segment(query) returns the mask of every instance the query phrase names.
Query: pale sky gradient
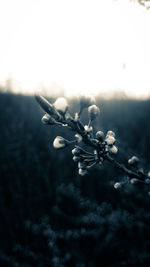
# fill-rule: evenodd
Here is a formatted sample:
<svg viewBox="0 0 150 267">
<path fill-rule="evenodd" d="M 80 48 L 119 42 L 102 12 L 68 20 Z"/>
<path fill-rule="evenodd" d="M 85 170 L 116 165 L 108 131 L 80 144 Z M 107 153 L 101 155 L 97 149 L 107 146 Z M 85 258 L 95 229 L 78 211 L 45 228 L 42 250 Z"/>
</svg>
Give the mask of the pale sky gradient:
<svg viewBox="0 0 150 267">
<path fill-rule="evenodd" d="M 43 84 L 53 89 L 52 84 L 59 85 L 64 88 L 67 95 L 82 93 L 90 93 L 97 94 L 100 92 L 106 92 L 114 90 L 123 90 L 132 96 L 146 96 L 150 94 L 150 12 L 134 2 L 130 2 L 126 0 L 33 0 L 0 0 L 0 81 L 2 84 L 10 74 L 19 82 L 23 92 L 34 92 Z M 55 85 L 54 90 L 57 89 Z"/>
</svg>

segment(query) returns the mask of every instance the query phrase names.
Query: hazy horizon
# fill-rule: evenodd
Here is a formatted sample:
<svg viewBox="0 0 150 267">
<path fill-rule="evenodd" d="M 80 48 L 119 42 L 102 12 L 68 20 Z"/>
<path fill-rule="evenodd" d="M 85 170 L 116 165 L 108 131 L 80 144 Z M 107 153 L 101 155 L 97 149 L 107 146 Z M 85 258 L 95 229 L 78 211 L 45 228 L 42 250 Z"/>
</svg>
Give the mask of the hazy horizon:
<svg viewBox="0 0 150 267">
<path fill-rule="evenodd" d="M 15 0 L 13 1 L 7 0 L 0 4 L 1 13 L 0 22 L 0 29 L 2 41 L 0 45 L 0 82 L 1 86 L 5 86 L 6 81 L 12 78 L 13 82 L 13 91 L 28 94 L 33 94 L 42 88 L 58 93 L 64 91 L 66 96 L 72 96 L 80 94 L 90 94 L 99 95 L 99 93 L 107 95 L 111 95 L 114 91 L 121 92 L 130 97 L 141 98 L 147 98 L 150 94 L 150 81 L 149 77 L 150 69 L 150 39 L 148 34 L 150 22 L 150 12 L 134 1 L 124 0 L 118 1 L 110 0 L 106 1 L 90 0 L 75 1 L 29 0 L 24 1 Z"/>
</svg>

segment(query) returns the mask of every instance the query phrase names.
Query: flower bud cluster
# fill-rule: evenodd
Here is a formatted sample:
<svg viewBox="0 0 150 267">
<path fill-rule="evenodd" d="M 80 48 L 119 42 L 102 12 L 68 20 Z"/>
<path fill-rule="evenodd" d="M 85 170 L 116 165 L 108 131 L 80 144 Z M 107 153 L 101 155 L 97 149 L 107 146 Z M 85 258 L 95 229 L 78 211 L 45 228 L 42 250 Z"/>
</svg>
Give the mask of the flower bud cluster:
<svg viewBox="0 0 150 267">
<path fill-rule="evenodd" d="M 66 114 L 68 109 L 68 105 L 67 101 L 64 97 L 60 97 L 56 99 L 56 101 L 52 104 L 45 99 L 44 97 L 37 95 L 36 98 L 37 102 L 39 103 L 42 108 L 46 113 L 42 118 L 41 120 L 43 124 L 51 125 L 58 124 L 62 125 L 63 123 L 64 117 Z"/>
<path fill-rule="evenodd" d="M 73 160 L 73 161 L 78 163 L 78 171 L 79 175 L 83 176 L 87 174 L 88 173 L 88 169 L 90 169 L 93 165 L 95 162 L 95 157 L 94 153 L 90 153 L 82 149 L 81 147 L 77 146 L 72 150 Z"/>
<path fill-rule="evenodd" d="M 139 158 L 135 156 L 133 156 L 128 160 L 128 164 L 132 165 L 133 166 L 137 166 L 139 163 Z"/>
<path fill-rule="evenodd" d="M 116 139 L 115 138 L 115 133 L 112 131 L 108 131 L 105 139 L 106 145 L 106 151 L 107 151 L 113 154 L 117 154 L 118 150 L 118 148 L 119 147 L 115 146 Z"/>
<path fill-rule="evenodd" d="M 108 131 L 106 135 L 106 138 L 103 132 L 102 131 L 98 131 L 95 136 L 97 141 L 99 145 L 98 154 L 100 159 L 101 158 L 105 159 L 105 155 L 110 153 L 111 154 L 117 154 L 118 150 L 118 148 L 115 144 L 116 140 L 115 137 L 115 133 L 112 131 Z"/>
<path fill-rule="evenodd" d="M 43 124 L 51 125 L 58 124 L 64 126 L 69 126 L 74 131 L 76 131 L 75 140 L 70 141 L 60 136 L 56 137 L 53 142 L 53 147 L 56 149 L 61 149 L 73 143 L 79 144 L 83 143 L 90 144 L 95 147 L 93 153 L 89 153 L 81 148 L 80 149 L 76 147 L 72 150 L 73 156 L 73 160 L 78 163 L 79 174 L 83 176 L 83 175 L 87 174 L 88 170 L 89 169 L 98 163 L 102 164 L 105 158 L 106 154 L 111 153 L 116 154 L 118 150 L 114 144 L 116 140 L 115 139 L 115 134 L 112 130 L 107 132 L 106 137 L 102 131 L 98 131 L 95 135 L 94 130 L 91 124 L 93 120 L 97 118 L 100 113 L 100 109 L 95 104 L 94 98 L 88 97 L 81 97 L 80 102 L 80 109 L 79 113 L 75 113 L 74 119 L 68 111 L 68 105 L 67 101 L 64 97 L 60 97 L 52 104 L 47 101 L 47 100 L 40 96 L 36 96 L 36 99 L 40 105 L 46 112 L 42 119 Z M 88 115 L 89 121 L 87 125 L 83 125 L 80 119 L 80 115 L 84 108 L 88 108 Z"/>
<path fill-rule="evenodd" d="M 128 175 L 126 181 L 118 182 L 114 184 L 114 189 L 119 189 L 127 183 L 134 185 L 141 183 L 146 185 L 150 184 L 150 170 L 146 175 L 142 169 L 138 167 L 140 162 L 138 157 L 133 156 L 128 160 L 128 164 L 132 167 L 129 169 L 122 164 L 121 164 L 111 157 L 112 154 L 117 154 L 118 148 L 115 143 L 116 143 L 116 137 L 114 132 L 110 130 L 105 135 L 103 131 L 100 130 L 95 133 L 92 123 L 100 114 L 100 109 L 95 104 L 94 98 L 88 97 L 80 97 L 80 108 L 79 112 L 76 112 L 73 117 L 69 114 L 67 100 L 63 97 L 58 97 L 53 104 L 49 103 L 46 99 L 40 96 L 36 96 L 37 101 L 46 113 L 42 119 L 42 123 L 48 125 L 53 125 L 57 124 L 63 126 L 68 126 L 71 130 L 75 132 L 74 140 L 70 141 L 60 136 L 56 137 L 53 142 L 53 147 L 56 149 L 63 149 L 69 145 L 76 144 L 72 151 L 73 157 L 73 161 L 78 164 L 78 171 L 79 175 L 83 176 L 87 174 L 89 169 L 93 167 L 97 164 L 102 164 L 106 160 L 112 163 L 123 171 Z M 82 112 L 87 107 L 88 115 L 88 121 L 87 125 L 83 125 L 80 119 Z M 81 147 L 82 143 L 92 148 L 93 150 L 92 152 L 88 152 Z"/>
<path fill-rule="evenodd" d="M 134 156 L 133 156 L 128 160 L 128 164 L 132 166 L 134 170 L 135 168 L 136 170 L 136 171 L 132 173 L 132 177 L 129 176 L 128 175 L 126 180 L 122 182 L 118 182 L 114 184 L 114 188 L 116 189 L 120 189 L 122 186 L 123 185 L 131 183 L 129 184 L 133 185 L 137 185 L 141 184 L 146 185 L 150 185 L 150 171 L 148 171 L 147 176 L 144 172 L 143 168 L 139 168 L 140 161 L 138 157 Z M 135 176 L 134 178 L 133 176 L 134 174 Z"/>
</svg>

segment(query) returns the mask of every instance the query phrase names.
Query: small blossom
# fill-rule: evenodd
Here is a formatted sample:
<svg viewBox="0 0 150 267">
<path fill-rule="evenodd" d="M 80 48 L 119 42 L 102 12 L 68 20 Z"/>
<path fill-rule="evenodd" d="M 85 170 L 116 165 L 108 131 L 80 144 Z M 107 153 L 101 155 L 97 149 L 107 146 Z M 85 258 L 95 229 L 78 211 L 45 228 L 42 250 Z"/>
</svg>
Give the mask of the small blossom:
<svg viewBox="0 0 150 267">
<path fill-rule="evenodd" d="M 53 104 L 56 110 L 57 110 L 62 113 L 66 113 L 67 109 L 68 109 L 68 105 L 67 101 L 64 97 L 60 97 L 58 98 L 57 98 L 54 104 Z"/>
<path fill-rule="evenodd" d="M 135 184 L 139 183 L 139 180 L 136 178 L 132 178 L 130 181 L 131 184 Z"/>
<path fill-rule="evenodd" d="M 79 175 L 84 176 L 88 173 L 86 169 L 82 169 L 80 167 L 78 171 Z"/>
<path fill-rule="evenodd" d="M 85 125 L 84 127 L 85 131 L 90 132 L 94 131 L 93 130 L 93 127 L 88 125 Z"/>
<path fill-rule="evenodd" d="M 48 124 L 46 125 L 51 124 L 52 125 L 56 123 L 56 122 L 47 112 L 42 118 L 41 120 L 43 124 Z"/>
<path fill-rule="evenodd" d="M 74 156 L 73 159 L 74 162 L 79 162 L 80 161 L 80 157 L 78 156 Z"/>
<path fill-rule="evenodd" d="M 76 147 L 77 148 L 75 148 L 72 150 L 72 154 L 75 156 L 79 156 L 81 153 L 80 149 Z"/>
<path fill-rule="evenodd" d="M 80 143 L 82 140 L 82 136 L 79 134 L 75 134 L 75 137 L 78 143 Z"/>
<path fill-rule="evenodd" d="M 104 133 L 102 131 L 98 131 L 96 134 L 96 138 L 100 141 L 103 141 L 104 139 Z"/>
<path fill-rule="evenodd" d="M 139 158 L 135 156 L 133 156 L 128 160 L 128 164 L 133 165 L 137 165 L 139 162 Z"/>
<path fill-rule="evenodd" d="M 118 190 L 119 189 L 122 187 L 121 183 L 117 182 L 114 184 L 114 188 Z"/>
<path fill-rule="evenodd" d="M 118 147 L 114 145 L 110 147 L 108 148 L 110 149 L 108 149 L 110 153 L 115 154 L 117 154 L 118 150 Z"/>
<path fill-rule="evenodd" d="M 108 146 L 109 145 L 113 145 L 114 144 L 116 140 L 113 136 L 109 135 L 110 136 L 107 136 L 105 140 Z"/>
<path fill-rule="evenodd" d="M 95 119 L 100 113 L 100 110 L 96 105 L 92 105 L 88 107 L 88 109 L 89 117 L 91 121 Z"/>
<path fill-rule="evenodd" d="M 115 133 L 113 131 L 109 130 L 106 135 L 107 136 L 113 136 L 115 139 Z"/>
<path fill-rule="evenodd" d="M 63 148 L 67 146 L 67 140 L 60 136 L 58 136 L 54 139 L 53 143 L 53 147 L 56 149 L 60 149 Z"/>
<path fill-rule="evenodd" d="M 150 170 L 147 174 L 147 175 L 150 179 Z"/>
</svg>

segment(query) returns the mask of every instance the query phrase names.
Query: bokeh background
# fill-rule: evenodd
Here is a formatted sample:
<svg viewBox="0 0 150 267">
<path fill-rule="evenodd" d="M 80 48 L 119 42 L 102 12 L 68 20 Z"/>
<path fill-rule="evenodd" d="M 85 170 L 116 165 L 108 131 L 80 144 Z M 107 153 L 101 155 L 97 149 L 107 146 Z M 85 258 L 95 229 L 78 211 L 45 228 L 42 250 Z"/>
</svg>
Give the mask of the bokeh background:
<svg viewBox="0 0 150 267">
<path fill-rule="evenodd" d="M 72 160 L 71 146 L 61 151 L 56 151 L 52 145 L 53 140 L 57 134 L 70 139 L 72 135 L 68 129 L 55 126 L 46 126 L 41 123 L 42 111 L 32 96 L 16 95 L 9 93 L 0 93 L 0 100 L 0 181 L 0 258 L 1 266 L 90 266 L 148 266 L 150 258 L 150 233 L 149 229 L 150 220 L 149 203 L 150 199 L 149 192 L 149 186 L 128 184 L 118 191 L 113 188 L 114 183 L 126 179 L 124 175 L 109 164 L 104 162 L 103 166 L 93 169 L 85 178 L 78 175 L 77 166 Z M 119 152 L 115 157 L 126 165 L 130 156 L 135 155 L 141 159 L 141 164 L 146 171 L 150 171 L 150 144 L 149 140 L 150 132 L 149 120 L 150 116 L 150 99 L 141 101 L 125 99 L 121 100 L 107 100 L 97 99 L 97 103 L 101 110 L 100 116 L 95 122 L 95 129 L 105 131 L 110 130 L 115 130 Z M 79 110 L 79 102 L 74 99 L 69 99 L 70 113 Z M 85 111 L 82 119 L 86 123 L 88 119 Z M 55 100 L 47 98 L 51 101 Z"/>
<path fill-rule="evenodd" d="M 61 151 L 56 151 L 52 146 L 54 138 L 59 135 L 71 140 L 74 134 L 65 127 L 46 126 L 41 123 L 41 119 L 44 113 L 36 102 L 33 94 L 40 93 L 53 103 L 58 96 L 68 97 L 69 109 L 72 115 L 79 110 L 79 95 L 86 95 L 93 94 L 100 109 L 100 116 L 92 123 L 95 131 L 100 130 L 106 132 L 112 129 L 116 134 L 117 144 L 119 151 L 115 158 L 127 166 L 128 159 L 134 155 L 140 158 L 142 167 L 146 173 L 150 170 L 150 83 L 149 75 L 150 71 L 150 42 L 149 33 L 150 17 L 150 0 L 109 0 L 105 1 L 93 0 L 6 0 L 0 2 L 0 154 L 0 267 L 15 267 L 107 267 L 150 266 L 150 185 L 139 184 L 133 185 L 129 183 L 118 190 L 114 189 L 114 183 L 126 179 L 126 175 L 105 162 L 102 166 L 93 168 L 85 177 L 79 176 L 76 164 L 72 159 L 71 146 Z M 83 123 L 88 124 L 87 109 L 82 114 Z"/>
</svg>

